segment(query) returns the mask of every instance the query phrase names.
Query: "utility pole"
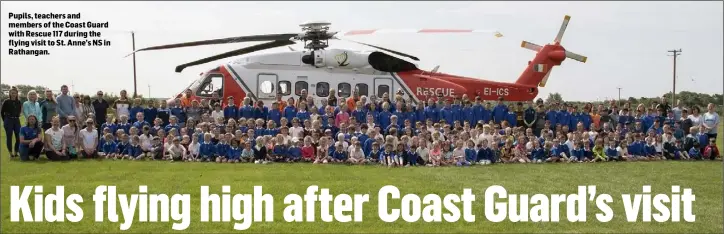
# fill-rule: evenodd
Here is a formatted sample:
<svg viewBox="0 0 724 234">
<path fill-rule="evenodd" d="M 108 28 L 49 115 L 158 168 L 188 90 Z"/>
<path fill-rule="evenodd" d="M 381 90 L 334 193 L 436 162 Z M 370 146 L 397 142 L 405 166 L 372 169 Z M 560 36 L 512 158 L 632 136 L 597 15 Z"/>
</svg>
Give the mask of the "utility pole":
<svg viewBox="0 0 724 234">
<path fill-rule="evenodd" d="M 620 101 L 621 103 L 621 89 L 622 89 L 621 87 L 617 87 L 618 91 L 618 98 L 617 105 L 619 106 L 621 105 Z"/>
<path fill-rule="evenodd" d="M 676 72 L 677 64 L 676 66 L 677 60 L 677 56 L 681 54 L 682 50 L 680 49 L 676 50 L 669 50 L 668 52 L 673 54 L 669 56 L 673 56 L 673 77 L 672 96 L 672 100 L 671 105 L 675 105 L 676 101 Z"/>
<path fill-rule="evenodd" d="M 135 49 L 136 51 L 135 44 L 135 34 L 132 30 L 131 34 L 132 38 L 132 50 L 134 51 L 133 56 L 133 78 L 134 88 L 133 97 L 136 98 L 137 96 L 137 86 L 136 67 L 136 60 Z"/>
<path fill-rule="evenodd" d="M 148 88 L 148 97 L 146 97 L 150 99 L 151 97 L 151 87 L 149 83 Z"/>
</svg>

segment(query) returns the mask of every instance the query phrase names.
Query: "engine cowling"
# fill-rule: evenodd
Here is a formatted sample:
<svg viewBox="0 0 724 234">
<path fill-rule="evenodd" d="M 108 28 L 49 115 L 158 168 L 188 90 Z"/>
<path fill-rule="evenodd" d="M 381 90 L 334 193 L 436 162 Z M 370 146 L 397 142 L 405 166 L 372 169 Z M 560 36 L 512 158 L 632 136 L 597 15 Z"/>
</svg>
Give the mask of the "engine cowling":
<svg viewBox="0 0 724 234">
<path fill-rule="evenodd" d="M 403 60 L 378 51 L 372 52 L 362 52 L 340 49 L 333 49 L 329 50 L 318 50 L 305 53 L 302 57 L 302 62 L 305 64 L 312 65 L 319 68 L 324 67 L 328 67 L 346 69 L 358 69 L 370 67 L 379 71 L 388 72 L 397 72 L 415 70 L 417 69 L 416 65 Z"/>
<path fill-rule="evenodd" d="M 369 53 L 358 52 L 349 50 L 339 49 L 331 49 L 329 50 L 317 50 L 312 53 L 314 66 L 319 67 L 326 67 L 345 68 L 349 69 L 366 67 L 370 65 L 368 61 Z"/>
</svg>

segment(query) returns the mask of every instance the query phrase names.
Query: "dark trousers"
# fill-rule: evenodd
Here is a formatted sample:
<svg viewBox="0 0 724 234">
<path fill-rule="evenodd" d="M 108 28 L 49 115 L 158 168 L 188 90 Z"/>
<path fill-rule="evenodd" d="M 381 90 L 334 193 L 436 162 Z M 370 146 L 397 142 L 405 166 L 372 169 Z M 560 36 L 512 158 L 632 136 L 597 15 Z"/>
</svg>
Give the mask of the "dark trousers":
<svg viewBox="0 0 724 234">
<path fill-rule="evenodd" d="M 9 153 L 15 152 L 19 152 L 19 138 L 20 130 L 21 126 L 19 117 L 6 117 L 3 121 L 3 126 L 5 130 L 6 140 L 6 145 Z M 13 139 L 16 141 L 13 143 Z"/>
<path fill-rule="evenodd" d="M 66 125 L 67 123 L 68 125 L 68 118 L 66 117 L 59 117 L 60 123 L 60 125 L 61 127 Z"/>
<path fill-rule="evenodd" d="M 59 155 L 57 154 L 53 151 L 45 151 L 46 156 L 49 160 L 54 161 L 62 161 L 69 160 L 69 156 L 65 155 Z"/>
<path fill-rule="evenodd" d="M 18 149 L 20 149 L 19 153 L 21 161 L 26 161 L 30 160 L 30 156 L 33 156 L 35 160 L 36 159 L 39 158 L 43 148 L 43 146 L 42 142 L 37 142 L 37 143 L 32 146 L 32 147 L 28 145 L 23 145 Z"/>
</svg>

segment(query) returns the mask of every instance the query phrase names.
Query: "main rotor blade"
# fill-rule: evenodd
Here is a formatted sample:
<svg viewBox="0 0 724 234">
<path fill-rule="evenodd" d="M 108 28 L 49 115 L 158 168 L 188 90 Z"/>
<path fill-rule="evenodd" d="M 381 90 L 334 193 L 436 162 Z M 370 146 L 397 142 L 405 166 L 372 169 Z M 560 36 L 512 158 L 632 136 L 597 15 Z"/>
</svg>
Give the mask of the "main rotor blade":
<svg viewBox="0 0 724 234">
<path fill-rule="evenodd" d="M 376 34 L 383 34 L 406 33 L 419 33 L 423 34 L 438 33 L 474 33 L 491 34 L 498 38 L 503 36 L 499 31 L 493 30 L 464 29 L 434 29 L 430 28 L 428 29 L 372 29 L 354 30 L 343 32 L 342 31 L 341 35 L 346 36 L 365 35 Z"/>
<path fill-rule="evenodd" d="M 564 18 L 563 22 L 555 39 L 554 42 L 559 43 L 561 42 L 562 38 L 563 35 L 566 29 L 571 17 L 568 15 L 567 14 Z"/>
<path fill-rule="evenodd" d="M 587 57 L 582 55 L 577 54 L 572 52 L 566 51 L 565 53 L 566 57 L 580 62 L 585 63 L 587 61 Z"/>
<path fill-rule="evenodd" d="M 343 40 L 360 44 L 371 47 L 388 52 L 401 56 L 406 57 L 412 59 L 416 61 L 419 61 L 419 58 L 416 57 L 411 55 L 400 52 L 385 48 L 369 44 L 355 41 L 350 40 L 342 39 Z"/>
<path fill-rule="evenodd" d="M 257 35 L 247 36 L 233 37 L 217 39 L 198 41 L 180 43 L 164 45 L 150 47 L 139 49 L 133 52 L 129 55 L 142 51 L 156 50 L 176 48 L 185 47 L 205 45 L 219 44 L 236 43 L 242 42 L 261 41 L 275 41 L 288 40 L 299 35 L 296 33 L 289 33 L 285 34 L 275 34 Z"/>
<path fill-rule="evenodd" d="M 217 60 L 235 56 L 240 55 L 246 54 L 254 52 L 288 45 L 295 44 L 295 42 L 288 40 L 281 40 L 279 41 L 274 41 L 256 45 L 243 48 L 231 51 L 213 56 L 202 59 L 177 66 L 175 70 L 176 72 L 180 72 L 184 69 L 188 67 L 202 64 Z"/>
</svg>

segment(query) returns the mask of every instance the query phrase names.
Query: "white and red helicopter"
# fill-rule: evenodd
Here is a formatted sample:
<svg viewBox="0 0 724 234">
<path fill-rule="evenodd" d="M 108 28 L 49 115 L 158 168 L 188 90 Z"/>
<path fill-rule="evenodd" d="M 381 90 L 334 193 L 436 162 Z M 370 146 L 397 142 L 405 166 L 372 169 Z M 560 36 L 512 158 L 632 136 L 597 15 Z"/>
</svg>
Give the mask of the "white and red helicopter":
<svg viewBox="0 0 724 234">
<path fill-rule="evenodd" d="M 227 58 L 272 48 L 292 45 L 299 41 L 304 43 L 305 51 L 290 51 L 246 56 L 216 67 L 201 74 L 201 77 L 169 101 L 179 97 L 187 90 L 191 90 L 193 98 L 211 98 L 215 93 L 220 97 L 234 96 L 238 107 L 243 97 L 249 97 L 254 101 L 261 100 L 269 106 L 279 93 L 285 101 L 289 97 L 299 97 L 303 89 L 316 99 L 328 97 L 330 88 L 337 89 L 339 97 L 349 97 L 355 89 L 362 95 L 382 97 L 383 94 L 401 90 L 406 98 L 418 103 L 432 96 L 459 96 L 466 94 L 470 97 L 480 96 L 484 100 L 495 100 L 501 97 L 507 101 L 531 101 L 538 95 L 538 87 L 544 87 L 552 69 L 567 58 L 586 63 L 587 57 L 565 50 L 560 43 L 571 16 L 566 15 L 559 31 L 553 43 L 542 46 L 523 41 L 521 47 L 537 52 L 535 58 L 529 62 L 518 79 L 513 83 L 502 82 L 438 73 L 436 68 L 431 71 L 424 71 L 408 60 L 420 61 L 417 57 L 378 46 L 352 41 L 378 50 L 373 52 L 365 52 L 342 49 L 328 49 L 329 40 L 341 40 L 336 34 L 348 36 L 378 33 L 383 30 L 358 30 L 342 33 L 329 31 L 330 22 L 315 22 L 300 25 L 303 33 L 272 34 L 234 37 L 157 46 L 140 49 L 135 52 L 205 45 L 260 41 L 270 41 L 265 43 L 247 47 L 202 59 L 177 66 L 175 71 L 180 72 L 185 68 Z M 419 33 L 449 33 L 480 32 L 475 30 L 422 29 L 412 31 Z M 489 31 L 498 37 L 502 36 L 499 32 Z"/>
</svg>

